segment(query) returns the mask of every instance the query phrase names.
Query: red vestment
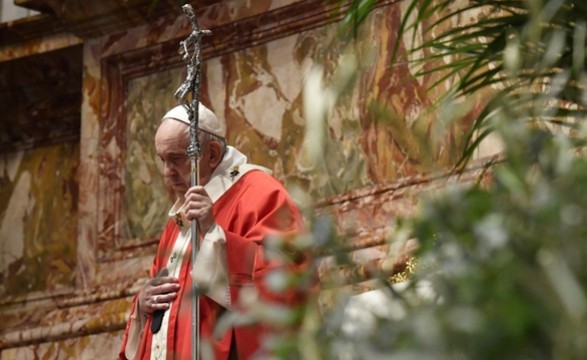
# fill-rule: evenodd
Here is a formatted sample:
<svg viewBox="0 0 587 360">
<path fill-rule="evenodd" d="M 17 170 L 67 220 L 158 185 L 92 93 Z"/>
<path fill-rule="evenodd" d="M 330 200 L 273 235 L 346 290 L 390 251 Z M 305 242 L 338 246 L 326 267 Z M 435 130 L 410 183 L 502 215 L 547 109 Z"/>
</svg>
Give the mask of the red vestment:
<svg viewBox="0 0 587 360">
<path fill-rule="evenodd" d="M 243 175 L 214 202 L 213 210 L 217 225 L 221 227 L 226 237 L 226 249 L 231 307 L 239 309 L 239 292 L 244 287 L 256 286 L 262 300 L 273 301 L 285 304 L 298 303 L 304 299 L 304 294 L 298 291 L 289 291 L 281 293 L 273 293 L 265 285 L 263 279 L 270 270 L 283 265 L 270 262 L 267 258 L 262 245 L 264 237 L 269 234 L 273 235 L 298 233 L 302 226 L 301 214 L 281 184 L 271 176 L 257 170 L 253 170 Z M 200 296 L 200 332 L 203 342 L 208 341 L 212 343 L 216 360 L 228 359 L 232 341 L 236 341 L 236 348 L 239 359 L 249 359 L 258 351 L 261 338 L 268 332 L 264 325 L 254 325 L 229 329 L 221 339 L 213 339 L 211 335 L 218 319 L 227 309 L 205 296 Z M 185 253 L 178 278 L 181 286 L 177 297 L 170 310 L 167 338 L 167 359 L 191 359 L 191 305 L 190 301 L 191 277 L 190 245 Z M 164 229 L 155 258 L 150 270 L 150 277 L 155 276 L 167 263 L 179 232 L 178 224 L 170 220 Z M 151 316 L 144 325 L 136 355 L 136 359 L 150 359 L 152 334 L 150 328 Z M 126 359 L 125 348 L 129 339 L 130 320 L 129 318 L 120 354 L 120 359 Z M 307 261 L 287 265 L 293 272 L 306 265 Z M 135 297 L 131 314 L 136 316 L 137 301 Z"/>
</svg>

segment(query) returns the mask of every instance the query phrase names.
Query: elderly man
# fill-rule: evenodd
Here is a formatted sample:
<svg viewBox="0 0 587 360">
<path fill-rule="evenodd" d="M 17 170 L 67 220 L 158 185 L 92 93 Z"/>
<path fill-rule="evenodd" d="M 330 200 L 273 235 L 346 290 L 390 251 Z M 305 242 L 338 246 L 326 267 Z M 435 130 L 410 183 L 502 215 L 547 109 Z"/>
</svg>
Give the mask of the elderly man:
<svg viewBox="0 0 587 360">
<path fill-rule="evenodd" d="M 268 174 L 267 169 L 247 163 L 247 157 L 233 147 L 226 145 L 224 126 L 209 109 L 200 104 L 199 113 L 200 141 L 203 150 L 199 163 L 200 186 L 190 187 L 190 162 L 186 152 L 189 142 L 189 125 L 188 114 L 182 106 L 175 107 L 164 116 L 155 136 L 156 151 L 164 166 L 164 177 L 177 196 L 177 200 L 169 212 L 169 221 L 164 230 L 150 272 L 150 278 L 135 298 L 120 353 L 120 359 L 189 359 L 191 355 L 191 279 L 206 293 L 200 297 L 200 332 L 203 344 L 211 345 L 215 359 L 248 359 L 259 351 L 261 339 L 268 329 L 261 325 L 250 325 L 227 330 L 221 337 L 213 336 L 214 327 L 222 314 L 228 310 L 238 309 L 240 290 L 244 287 L 255 288 L 261 299 L 283 303 L 293 303 L 303 299 L 303 294 L 297 291 L 278 293 L 271 292 L 264 284 L 264 275 L 273 268 L 284 265 L 268 260 L 263 247 L 264 237 L 269 234 L 293 234 L 302 228 L 302 220 L 298 210 L 281 184 Z M 190 220 L 197 220 L 201 241 L 195 264 L 191 265 Z M 308 264 L 302 256 L 299 261 L 288 265 L 293 271 Z"/>
</svg>

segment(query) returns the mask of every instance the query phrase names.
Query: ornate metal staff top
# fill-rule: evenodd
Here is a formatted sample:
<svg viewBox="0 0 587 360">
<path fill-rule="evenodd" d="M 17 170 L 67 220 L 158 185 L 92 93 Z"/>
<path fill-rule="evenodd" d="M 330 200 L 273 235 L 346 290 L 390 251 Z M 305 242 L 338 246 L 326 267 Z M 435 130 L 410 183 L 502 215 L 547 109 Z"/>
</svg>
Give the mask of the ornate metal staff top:
<svg viewBox="0 0 587 360">
<path fill-rule="evenodd" d="M 199 170 L 198 161 L 201 155 L 201 149 L 199 141 L 199 102 L 200 80 L 201 56 L 201 42 L 202 36 L 211 35 L 211 31 L 207 30 L 200 30 L 195 14 L 191 5 L 187 4 L 182 7 L 192 26 L 192 31 L 186 39 L 180 42 L 179 53 L 186 64 L 187 70 L 186 78 L 175 93 L 175 97 L 186 109 L 189 116 L 190 126 L 190 142 L 187 153 L 191 161 L 191 187 L 195 186 L 199 184 Z M 200 330 L 199 297 L 197 285 L 192 280 L 192 359 L 197 360 L 200 355 Z M 191 220 L 191 260 L 192 268 L 195 263 L 197 254 L 199 250 L 198 231 L 198 226 L 196 220 Z M 191 92 L 191 100 L 187 97 Z"/>
<path fill-rule="evenodd" d="M 190 119 L 190 145 L 188 149 L 188 156 L 199 156 L 201 152 L 199 141 L 197 136 L 199 121 L 199 100 L 201 60 L 201 42 L 202 36 L 212 35 L 211 30 L 200 30 L 195 14 L 191 5 L 185 4 L 182 8 L 184 12 L 189 19 L 193 29 L 189 36 L 184 40 L 180 42 L 179 53 L 186 64 L 187 71 L 186 78 L 175 93 L 175 98 L 185 107 Z M 190 91 L 192 94 L 191 101 L 187 98 Z M 192 50 L 190 54 L 190 47 Z"/>
</svg>

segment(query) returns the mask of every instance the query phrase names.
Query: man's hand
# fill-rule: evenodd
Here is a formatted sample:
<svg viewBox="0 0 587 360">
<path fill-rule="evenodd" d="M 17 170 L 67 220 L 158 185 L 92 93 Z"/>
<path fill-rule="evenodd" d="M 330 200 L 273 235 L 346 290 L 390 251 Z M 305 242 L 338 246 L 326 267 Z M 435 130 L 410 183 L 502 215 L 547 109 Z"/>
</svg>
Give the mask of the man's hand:
<svg viewBox="0 0 587 360">
<path fill-rule="evenodd" d="M 196 186 L 189 188 L 185 195 L 185 201 L 184 205 L 185 217 L 189 220 L 197 220 L 200 231 L 205 235 L 215 223 L 215 220 L 212 208 L 213 204 L 211 199 L 205 190 L 203 186 Z"/>
<path fill-rule="evenodd" d="M 171 302 L 177 297 L 177 291 L 179 290 L 180 286 L 177 278 L 165 276 L 163 277 L 157 277 L 149 279 L 143 287 L 138 297 L 139 309 L 144 315 L 150 315 L 157 310 L 168 310 Z"/>
</svg>

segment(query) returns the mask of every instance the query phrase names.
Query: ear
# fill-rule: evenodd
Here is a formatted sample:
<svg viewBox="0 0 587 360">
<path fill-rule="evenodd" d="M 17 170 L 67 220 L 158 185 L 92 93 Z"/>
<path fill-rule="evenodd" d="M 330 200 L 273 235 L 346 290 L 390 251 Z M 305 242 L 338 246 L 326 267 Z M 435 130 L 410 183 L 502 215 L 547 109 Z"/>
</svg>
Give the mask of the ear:
<svg viewBox="0 0 587 360">
<path fill-rule="evenodd" d="M 214 169 L 219 165 L 222 160 L 223 155 L 222 148 L 221 144 L 215 141 L 211 141 L 209 144 L 209 166 L 213 169 Z"/>
</svg>

